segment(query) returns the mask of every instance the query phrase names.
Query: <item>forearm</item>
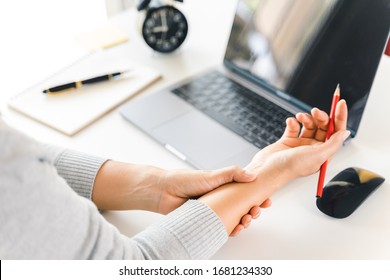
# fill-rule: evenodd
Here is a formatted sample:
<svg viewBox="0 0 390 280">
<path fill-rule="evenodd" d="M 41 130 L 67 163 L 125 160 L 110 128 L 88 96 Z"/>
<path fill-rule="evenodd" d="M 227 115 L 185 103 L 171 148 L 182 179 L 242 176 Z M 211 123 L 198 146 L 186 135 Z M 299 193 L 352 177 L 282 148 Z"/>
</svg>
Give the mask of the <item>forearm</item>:
<svg viewBox="0 0 390 280">
<path fill-rule="evenodd" d="M 128 164 L 104 159 L 75 151 L 64 149 L 49 145 L 43 145 L 48 152 L 59 175 L 64 178 L 67 182 L 78 194 L 91 200 L 102 210 L 119 210 L 140 209 L 144 210 L 155 211 L 157 195 L 152 195 L 156 188 L 162 170 L 158 168 L 148 166 Z"/>
<path fill-rule="evenodd" d="M 291 178 L 287 172 L 283 173 L 274 168 L 263 168 L 258 174 L 257 180 L 249 183 L 230 183 L 212 191 L 197 199 L 209 206 L 220 218 L 225 227 L 228 235 L 230 234 L 239 222 L 242 216 L 249 212 L 249 211 L 253 206 L 260 205 L 276 191 L 288 182 Z"/>
<path fill-rule="evenodd" d="M 156 207 L 159 199 L 160 190 L 158 184 L 161 177 L 162 170 L 158 168 L 149 166 L 130 164 L 114 161 L 107 161 L 100 169 L 95 179 L 92 196 L 92 200 L 100 210 L 129 210 L 133 209 L 153 211 L 157 211 Z"/>
</svg>

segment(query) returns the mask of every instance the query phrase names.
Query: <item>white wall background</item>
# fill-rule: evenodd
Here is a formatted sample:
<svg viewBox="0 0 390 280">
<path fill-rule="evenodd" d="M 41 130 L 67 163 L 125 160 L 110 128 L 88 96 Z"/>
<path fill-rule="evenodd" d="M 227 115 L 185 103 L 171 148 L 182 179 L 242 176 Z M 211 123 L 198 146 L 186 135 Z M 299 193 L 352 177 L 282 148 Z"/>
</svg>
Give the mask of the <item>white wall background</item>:
<svg viewBox="0 0 390 280">
<path fill-rule="evenodd" d="M 107 15 L 110 16 L 114 15 L 119 12 L 129 8 L 133 6 L 133 5 L 138 2 L 135 0 L 105 0 L 106 2 Z"/>
</svg>

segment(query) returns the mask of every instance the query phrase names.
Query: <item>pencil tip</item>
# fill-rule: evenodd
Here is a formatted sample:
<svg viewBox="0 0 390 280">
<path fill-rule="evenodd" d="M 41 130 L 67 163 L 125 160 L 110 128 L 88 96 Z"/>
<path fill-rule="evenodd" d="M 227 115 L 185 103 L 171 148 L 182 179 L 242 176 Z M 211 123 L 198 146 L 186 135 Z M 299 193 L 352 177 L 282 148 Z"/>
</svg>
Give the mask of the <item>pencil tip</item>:
<svg viewBox="0 0 390 280">
<path fill-rule="evenodd" d="M 334 95 L 340 95 L 340 83 L 338 83 L 336 89 L 334 93 Z"/>
</svg>

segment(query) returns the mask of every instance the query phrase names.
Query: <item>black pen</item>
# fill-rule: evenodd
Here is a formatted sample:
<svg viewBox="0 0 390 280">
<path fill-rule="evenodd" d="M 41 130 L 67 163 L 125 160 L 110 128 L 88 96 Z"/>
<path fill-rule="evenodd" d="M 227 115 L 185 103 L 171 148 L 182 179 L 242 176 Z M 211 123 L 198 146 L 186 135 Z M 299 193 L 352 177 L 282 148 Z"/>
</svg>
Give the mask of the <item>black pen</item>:
<svg viewBox="0 0 390 280">
<path fill-rule="evenodd" d="M 121 75 L 131 70 L 127 70 L 120 72 L 116 72 L 95 77 L 83 80 L 82 80 L 71 82 L 56 86 L 43 90 L 43 93 L 47 94 L 54 93 L 58 93 L 67 90 L 81 88 L 82 86 L 96 83 L 110 80 Z"/>
</svg>

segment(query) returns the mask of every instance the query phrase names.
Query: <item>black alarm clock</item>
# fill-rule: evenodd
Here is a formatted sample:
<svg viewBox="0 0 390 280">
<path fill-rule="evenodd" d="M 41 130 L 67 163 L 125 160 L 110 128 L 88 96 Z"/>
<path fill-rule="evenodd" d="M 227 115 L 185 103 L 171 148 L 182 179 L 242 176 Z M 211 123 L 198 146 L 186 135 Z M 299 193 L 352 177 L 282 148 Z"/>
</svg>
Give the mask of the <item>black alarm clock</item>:
<svg viewBox="0 0 390 280">
<path fill-rule="evenodd" d="M 136 8 L 140 11 L 145 10 L 145 14 L 142 26 L 142 35 L 147 45 L 151 47 L 154 50 L 163 53 L 169 53 L 179 48 L 186 38 L 188 31 L 188 24 L 186 18 L 182 12 L 172 5 L 167 4 L 163 4 L 159 1 L 141 0 Z M 183 0 L 175 0 L 179 2 L 183 2 Z"/>
</svg>

